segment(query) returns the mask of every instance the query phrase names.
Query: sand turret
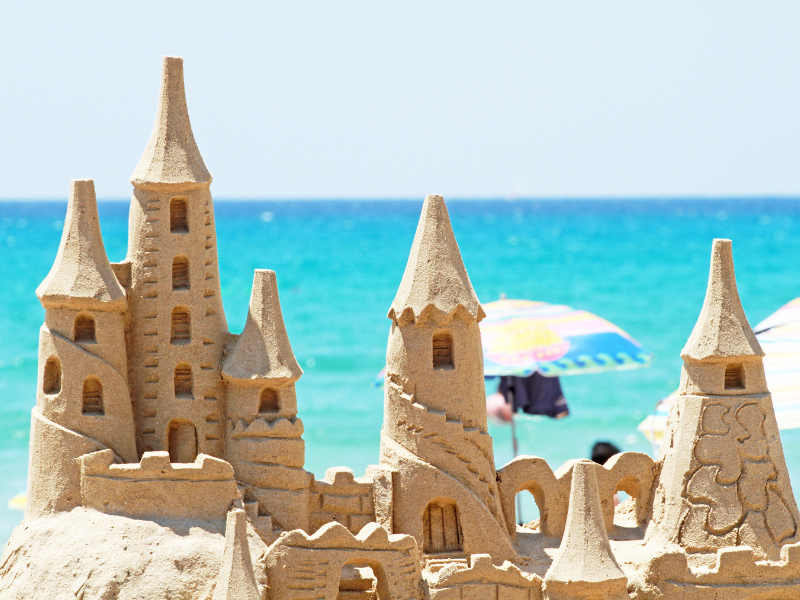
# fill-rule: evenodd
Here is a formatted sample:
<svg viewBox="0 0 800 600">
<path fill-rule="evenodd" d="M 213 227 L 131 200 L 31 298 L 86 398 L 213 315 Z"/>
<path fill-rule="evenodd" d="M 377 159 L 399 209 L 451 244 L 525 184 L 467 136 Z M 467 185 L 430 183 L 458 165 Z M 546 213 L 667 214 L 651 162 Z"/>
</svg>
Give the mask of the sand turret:
<svg viewBox="0 0 800 600">
<path fill-rule="evenodd" d="M 498 495 L 491 439 L 488 434 L 479 321 L 484 314 L 465 269 L 442 196 L 426 196 L 406 270 L 388 316 L 392 321 L 387 352 L 384 423 L 381 439 L 381 463 L 397 469 L 394 515 L 396 532 L 414 535 L 425 552 L 479 552 L 507 558 L 514 556 Z"/>
<path fill-rule="evenodd" d="M 224 401 L 220 375 L 222 355 L 227 332 L 220 291 L 213 204 L 209 189 L 211 178 L 195 143 L 187 111 L 181 58 L 165 56 L 155 127 L 143 156 L 131 179 L 134 189 L 130 212 L 127 286 L 130 309 L 129 347 L 130 351 L 130 383 L 136 418 L 138 452 L 168 450 L 173 461 L 191 463 L 199 452 L 224 456 Z"/>
<path fill-rule="evenodd" d="M 227 408 L 227 457 L 234 467 L 237 479 L 247 485 L 246 498 L 258 502 L 258 514 L 272 516 L 274 524 L 286 529 L 308 528 L 307 494 L 310 477 L 303 469 L 305 454 L 302 422 L 297 416 L 296 382 L 303 373 L 295 358 L 283 320 L 274 270 L 255 270 L 248 315 L 244 329 L 229 352 L 221 372 L 226 386 Z"/>
<path fill-rule="evenodd" d="M 770 395 L 767 389 L 762 361 L 763 352 L 746 319 L 737 292 L 730 240 L 714 240 L 709 283 L 701 314 L 682 354 L 684 361 L 680 392 L 671 410 L 660 452 L 660 476 L 655 496 L 653 518 L 646 538 L 658 546 L 673 542 L 691 553 L 715 552 L 718 548 L 749 545 L 758 557 L 777 560 L 782 546 L 798 540 L 800 516 L 792 493 Z"/>
<path fill-rule="evenodd" d="M 231 379 L 248 380 L 268 383 L 277 386 L 296 382 L 303 373 L 293 353 L 282 315 L 275 272 L 270 270 L 255 270 L 248 315 L 244 329 L 226 359 L 223 368 L 223 375 Z"/>
<path fill-rule="evenodd" d="M 115 276 L 106 254 L 100 228 L 93 179 L 72 180 L 63 234 L 57 255 L 51 271 L 37 289 L 37 295 L 45 308 L 65 307 L 120 312 L 126 309 L 125 292 Z"/>
<path fill-rule="evenodd" d="M 78 457 L 88 451 L 111 448 L 121 460 L 136 460 L 133 416 L 127 382 L 127 363 L 123 314 L 126 307 L 125 293 L 114 273 L 106 255 L 100 230 L 93 180 L 72 180 L 63 236 L 53 268 L 36 291 L 45 309 L 45 322 L 40 331 L 37 404 L 32 417 L 31 456 L 27 512 L 29 516 L 73 508 L 80 501 Z"/>
<path fill-rule="evenodd" d="M 767 392 L 762 360 L 764 353 L 749 324 L 742 308 L 737 289 L 730 240 L 715 240 L 712 248 L 711 271 L 706 295 L 700 316 L 681 354 L 684 361 L 681 383 L 681 391 L 687 393 L 705 393 L 731 395 Z"/>
</svg>

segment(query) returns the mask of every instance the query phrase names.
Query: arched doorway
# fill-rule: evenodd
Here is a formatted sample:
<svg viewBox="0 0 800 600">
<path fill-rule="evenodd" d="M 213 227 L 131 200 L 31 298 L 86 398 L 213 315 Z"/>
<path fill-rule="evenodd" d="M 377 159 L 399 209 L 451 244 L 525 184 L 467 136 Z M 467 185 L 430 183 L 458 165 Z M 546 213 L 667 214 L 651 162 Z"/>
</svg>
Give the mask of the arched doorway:
<svg viewBox="0 0 800 600">
<path fill-rule="evenodd" d="M 427 505 L 423 517 L 423 549 L 424 553 L 459 552 L 463 550 L 463 545 L 458 508 L 456 502 L 449 498 L 439 498 L 433 500 Z"/>
<path fill-rule="evenodd" d="M 197 447 L 197 434 L 195 426 L 189 420 L 179 420 L 177 419 L 170 422 L 167 434 L 168 449 L 171 463 L 191 463 L 195 461 L 198 452 Z"/>
<path fill-rule="evenodd" d="M 337 600 L 388 600 L 389 596 L 385 574 L 381 565 L 373 560 L 355 558 L 347 561 L 342 567 L 339 580 Z"/>
</svg>

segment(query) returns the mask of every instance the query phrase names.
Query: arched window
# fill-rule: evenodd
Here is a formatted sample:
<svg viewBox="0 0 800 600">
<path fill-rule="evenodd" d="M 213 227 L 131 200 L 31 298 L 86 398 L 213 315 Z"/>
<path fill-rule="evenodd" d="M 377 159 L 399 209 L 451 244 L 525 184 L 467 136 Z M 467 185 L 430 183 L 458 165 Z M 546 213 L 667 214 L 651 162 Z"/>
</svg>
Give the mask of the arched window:
<svg viewBox="0 0 800 600">
<path fill-rule="evenodd" d="M 171 317 L 171 344 L 185 344 L 189 343 L 191 334 L 190 327 L 190 314 L 187 308 L 183 307 L 175 307 L 172 312 Z"/>
<path fill-rule="evenodd" d="M 96 343 L 95 323 L 94 319 L 91 315 L 81 314 L 76 317 L 74 331 L 74 341 L 81 343 Z"/>
<path fill-rule="evenodd" d="M 181 363 L 176 366 L 174 373 L 174 390 L 176 398 L 187 399 L 193 399 L 193 379 L 191 367 L 185 363 Z"/>
<path fill-rule="evenodd" d="M 170 202 L 170 231 L 174 233 L 188 233 L 189 229 L 188 225 L 187 208 L 187 202 L 185 198 L 172 198 Z"/>
<path fill-rule="evenodd" d="M 102 384 L 99 379 L 95 377 L 90 377 L 84 380 L 83 389 L 83 394 L 82 413 L 89 415 L 104 415 Z"/>
<path fill-rule="evenodd" d="M 61 367 L 59 359 L 54 356 L 52 356 L 47 359 L 44 368 L 42 385 L 44 394 L 58 394 L 61 389 Z"/>
<path fill-rule="evenodd" d="M 279 411 L 279 395 L 277 389 L 266 387 L 261 390 L 259 401 L 259 413 L 273 413 Z"/>
<path fill-rule="evenodd" d="M 453 340 L 451 334 L 447 331 L 435 333 L 433 337 L 433 365 L 434 369 L 454 369 L 453 344 Z"/>
<path fill-rule="evenodd" d="M 733 364 L 727 364 L 725 370 L 724 389 L 732 389 L 730 390 L 744 389 L 744 373 L 742 364 L 735 363 Z"/>
<path fill-rule="evenodd" d="M 450 552 L 455 552 L 463 550 L 462 537 L 457 506 L 454 500 L 447 498 L 431 500 L 426 509 L 423 518 L 423 549 L 425 553 Z"/>
<path fill-rule="evenodd" d="M 189 280 L 189 264 L 187 256 L 176 256 L 173 261 L 172 270 L 172 290 L 189 289 L 190 285 Z"/>
<path fill-rule="evenodd" d="M 167 439 L 167 445 L 171 463 L 191 463 L 195 461 L 198 452 L 197 447 L 197 434 L 195 426 L 189 420 L 177 419 L 170 422 L 168 426 Z"/>
</svg>

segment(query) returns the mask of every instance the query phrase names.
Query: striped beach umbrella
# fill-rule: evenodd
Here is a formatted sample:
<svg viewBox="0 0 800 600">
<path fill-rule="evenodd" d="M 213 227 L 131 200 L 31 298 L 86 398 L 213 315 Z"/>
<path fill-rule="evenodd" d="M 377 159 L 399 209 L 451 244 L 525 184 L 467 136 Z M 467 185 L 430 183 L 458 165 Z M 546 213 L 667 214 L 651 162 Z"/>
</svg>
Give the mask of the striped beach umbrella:
<svg viewBox="0 0 800 600">
<path fill-rule="evenodd" d="M 484 371 L 487 376 L 511 375 L 527 376 L 537 371 L 547 376 L 558 376 L 593 373 L 646 367 L 650 365 L 653 354 L 619 327 L 594 314 L 567 306 L 526 300 L 502 299 L 482 305 L 487 317 L 480 323 L 484 360 Z"/>
</svg>

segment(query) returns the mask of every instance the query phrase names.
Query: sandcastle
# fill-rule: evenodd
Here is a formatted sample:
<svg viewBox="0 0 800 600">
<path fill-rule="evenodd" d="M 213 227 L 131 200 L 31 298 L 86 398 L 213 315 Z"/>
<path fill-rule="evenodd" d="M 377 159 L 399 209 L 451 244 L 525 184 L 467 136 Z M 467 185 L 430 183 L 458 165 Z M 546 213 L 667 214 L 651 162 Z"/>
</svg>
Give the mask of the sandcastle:
<svg viewBox="0 0 800 600">
<path fill-rule="evenodd" d="M 181 58 L 164 58 L 156 125 L 133 177 L 128 256 L 122 263 L 110 264 L 104 252 L 92 180 L 72 181 L 62 240 L 53 268 L 36 292 L 46 312 L 40 338 L 37 402 L 32 414 L 29 485 L 25 518 L 8 543 L 0 567 L 0 598 L 153 599 L 507 600 L 740 599 L 800 598 L 800 523 L 762 365 L 762 351 L 743 313 L 736 288 L 730 240 L 714 240 L 708 290 L 698 322 L 684 350 L 680 395 L 673 408 L 658 460 L 633 452 L 620 453 L 604 466 L 579 459 L 553 471 L 542 458 L 523 456 L 496 470 L 487 423 L 479 324 L 484 314 L 464 267 L 442 197 L 427 196 L 404 275 L 391 307 L 380 461 L 358 478 L 347 468 L 331 468 L 320 481 L 304 469 L 304 440 L 295 385 L 302 375 L 284 326 L 274 271 L 256 270 L 246 324 L 241 335 L 229 334 L 221 302 L 210 175 L 194 141 L 186 106 Z M 519 527 L 514 520 L 517 493 L 531 492 L 541 512 L 538 523 Z M 632 497 L 615 508 L 614 495 L 621 490 Z"/>
</svg>

